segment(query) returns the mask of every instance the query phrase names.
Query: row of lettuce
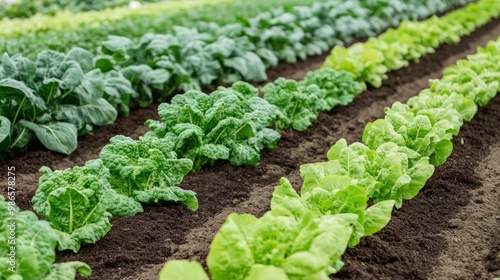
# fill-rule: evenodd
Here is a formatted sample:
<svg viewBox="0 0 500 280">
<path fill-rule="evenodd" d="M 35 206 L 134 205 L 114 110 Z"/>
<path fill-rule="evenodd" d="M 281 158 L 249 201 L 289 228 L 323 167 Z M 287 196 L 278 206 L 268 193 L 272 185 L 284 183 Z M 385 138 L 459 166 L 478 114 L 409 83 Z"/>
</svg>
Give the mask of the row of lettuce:
<svg viewBox="0 0 500 280">
<path fill-rule="evenodd" d="M 390 219 L 393 206 L 400 209 L 403 200 L 414 198 L 433 172 L 436 166 L 442 164 L 450 154 L 453 146 L 451 141 L 465 121 L 470 121 L 480 106 L 486 105 L 500 90 L 500 38 L 478 49 L 478 53 L 445 69 L 443 79 L 429 81 L 429 88 L 409 100 L 407 104 L 397 102 L 385 110 L 385 117 L 367 125 L 363 134 L 362 143 L 356 142 L 348 146 L 343 138 L 332 146 L 327 155 L 328 161 L 302 165 L 300 171 L 303 182 L 299 195 L 286 178 L 282 178 L 280 186 L 276 187 L 271 202 L 271 210 L 259 218 L 249 214 L 230 214 L 213 240 L 207 259 L 207 265 L 212 279 L 280 279 L 329 279 L 329 275 L 338 271 L 343 265 L 341 257 L 346 248 L 355 246 L 362 237 L 371 235 L 384 227 Z M 180 279 L 209 280 L 200 263 L 183 260 L 168 261 L 160 273 L 160 280 Z"/>
<path fill-rule="evenodd" d="M 310 6 L 297 6 L 290 9 L 277 9 L 237 23 L 220 26 L 214 23 L 197 23 L 195 29 L 176 27 L 173 34 L 162 35 L 146 34 L 137 43 L 125 37 L 112 36 L 100 46 L 100 54 L 94 56 L 91 52 L 80 48 L 75 48 L 65 54 L 50 50 L 39 53 L 35 62 L 19 54 L 13 56 L 3 55 L 0 70 L 0 158 L 25 150 L 33 140 L 37 140 L 50 150 L 68 154 L 77 148 L 77 136 L 88 133 L 94 125 L 105 125 L 113 123 L 118 114 L 128 115 L 130 106 L 147 106 L 156 101 L 162 101 L 174 93 L 197 89 L 219 83 L 231 83 L 239 80 L 254 81 L 263 81 L 267 79 L 265 69 L 276 65 L 280 59 L 294 62 L 299 58 L 322 53 L 332 46 L 360 37 L 370 36 L 409 17 L 424 17 L 450 7 L 450 0 L 438 1 L 429 8 L 418 0 L 398 0 L 391 6 L 368 4 L 364 6 L 362 2 L 331 0 L 324 3 L 318 2 Z M 277 82 L 278 87 L 268 87 L 264 90 L 273 103 L 281 103 L 284 107 L 288 101 L 277 92 L 281 87 L 286 92 L 298 92 L 298 96 L 316 98 L 298 106 L 315 114 L 321 109 L 329 109 L 332 105 L 316 104 L 323 102 L 318 96 L 322 94 L 321 90 L 311 87 L 293 87 L 293 83 Z M 305 129 L 307 123 L 296 124 L 295 118 L 313 119 L 309 113 L 299 114 L 292 108 L 284 108 L 292 119 L 286 120 L 289 116 L 281 114 L 276 124 L 278 128 L 289 126 L 292 121 L 297 129 Z M 483 0 L 477 5 L 479 9 L 489 6 L 492 1 Z M 478 26 L 478 21 L 467 19 L 469 24 L 466 29 Z M 414 42 L 420 45 L 429 48 L 427 42 Z M 432 33 L 428 36 L 434 40 L 439 34 Z M 483 18 L 491 18 L 492 11 Z M 357 91 L 354 84 L 351 91 Z"/>
<path fill-rule="evenodd" d="M 198 205 L 195 193 L 176 187 L 187 173 L 222 159 L 237 165 L 258 163 L 261 149 L 275 147 L 280 134 L 268 127 L 280 115 L 281 124 L 275 121 L 276 126 L 304 129 L 311 124 L 285 120 L 301 119 L 303 101 L 293 101 L 306 97 L 310 100 L 323 100 L 309 110 L 327 110 L 337 104 L 346 104 L 362 91 L 364 83 L 355 81 L 350 73 L 326 68 L 308 74 L 303 82 L 280 79 L 264 88 L 266 99 L 259 98 L 257 89 L 243 82 L 237 82 L 230 88 L 220 88 L 209 95 L 194 91 L 175 96 L 170 104 L 161 104 L 159 108 L 160 121 L 147 121 L 151 131 L 138 140 L 118 135 L 101 151 L 99 159 L 89 161 L 82 167 L 57 172 L 43 166 L 39 187 L 33 200 L 33 209 L 49 222 L 56 237 L 59 250 L 70 249 L 77 252 L 82 243 L 95 243 L 111 229 L 111 216 L 133 215 L 142 211 L 141 203 L 151 203 L 163 200 L 182 202 L 191 210 L 196 210 Z M 330 164 L 303 166 L 302 172 L 308 186 L 302 190 L 302 198 L 298 197 L 285 179 L 278 189 L 273 203 L 283 204 L 278 212 L 301 214 L 288 206 L 297 207 L 318 201 L 325 213 L 334 208 L 340 211 L 356 211 L 343 217 L 327 218 L 320 224 L 310 215 L 299 223 L 291 218 L 282 219 L 270 213 L 261 230 L 267 230 L 265 224 L 288 225 L 298 232 L 307 224 L 306 228 L 323 228 L 332 223 L 343 223 L 342 228 L 349 232 L 354 224 L 355 234 L 347 237 L 349 245 L 354 246 L 362 236 L 373 234 L 386 224 L 394 203 L 399 208 L 403 200 L 414 196 L 434 170 L 431 164 L 438 165 L 451 153 L 450 135 L 439 130 L 452 124 L 456 133 L 462 119 L 469 120 L 477 110 L 476 104 L 466 98 L 475 97 L 479 104 L 485 104 L 496 92 L 498 85 L 487 80 L 487 92 L 481 76 L 464 85 L 463 76 L 455 75 L 457 82 L 454 86 L 465 94 L 457 108 L 462 117 L 431 107 L 425 112 L 424 107 L 458 100 L 461 96 L 451 92 L 440 100 L 431 94 L 422 93 L 414 103 L 420 115 L 412 118 L 413 108 L 396 105 L 387 121 L 377 121 L 367 127 L 364 138 L 365 144 L 347 146 L 344 140 L 337 143 L 329 154 Z M 488 0 L 483 0 L 442 18 L 446 20 L 466 11 L 477 12 L 476 7 Z M 338 197 L 354 200 L 352 204 L 328 203 L 327 197 Z M 411 42 L 398 48 L 412 53 L 423 45 Z M 451 79 L 445 86 L 439 82 L 432 84 L 437 90 L 445 92 L 450 87 Z M 484 59 L 496 63 L 487 53 L 475 69 L 484 69 Z M 324 179 L 324 174 L 335 170 L 339 172 L 334 178 Z M 87 266 L 76 262 L 72 267 L 86 271 Z M 366 210 L 366 203 L 369 198 L 378 203 Z M 336 239 L 346 235 L 334 234 L 323 238 Z M 448 119 L 450 123 L 436 122 L 437 117 Z M 388 138 L 397 144 L 381 145 Z M 256 222 L 261 220 L 249 217 L 241 219 Z M 480 74 L 495 80 L 495 74 Z M 308 255 L 299 255 L 293 264 L 300 259 Z M 466 71 L 468 67 L 462 67 L 460 71 Z M 50 266 L 45 266 L 47 274 Z M 273 98 L 282 102 L 273 102 Z"/>
</svg>

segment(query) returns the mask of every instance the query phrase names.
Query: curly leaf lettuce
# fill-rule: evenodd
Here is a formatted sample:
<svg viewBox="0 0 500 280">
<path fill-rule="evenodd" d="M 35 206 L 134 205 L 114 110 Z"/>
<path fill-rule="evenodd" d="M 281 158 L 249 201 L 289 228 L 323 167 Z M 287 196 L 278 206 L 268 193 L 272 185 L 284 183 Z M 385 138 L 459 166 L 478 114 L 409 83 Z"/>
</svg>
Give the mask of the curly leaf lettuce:
<svg viewBox="0 0 500 280">
<path fill-rule="evenodd" d="M 192 160 L 183 158 L 178 160 L 176 153 L 172 150 L 175 144 L 173 140 L 169 138 L 157 138 L 149 134 L 140 138 L 139 140 L 134 140 L 128 137 L 119 135 L 112 138 L 109 144 L 104 147 L 99 155 L 105 167 L 109 168 L 110 174 L 109 181 L 111 186 L 117 193 L 131 198 L 138 202 L 148 203 L 162 201 L 170 201 L 181 202 L 194 212 L 198 207 L 198 202 L 194 192 L 181 189 L 175 186 L 181 182 L 183 178 L 192 168 Z"/>
<path fill-rule="evenodd" d="M 271 129 L 267 128 L 275 114 L 277 108 L 257 96 L 258 91 L 246 83 L 235 83 L 232 88 L 221 88 L 209 95 L 196 91 L 190 91 L 182 95 L 175 96 L 170 104 L 161 104 L 158 109 L 161 121 L 150 120 L 145 123 L 152 129 L 151 135 L 162 138 L 174 139 L 175 144 L 173 149 L 179 157 L 191 159 L 193 163 L 192 171 L 196 171 L 206 164 L 211 164 L 220 159 L 228 160 L 232 165 L 257 164 L 260 159 L 260 151 L 264 148 L 275 148 L 280 137 L 279 133 Z"/>
<path fill-rule="evenodd" d="M 143 210 L 140 204 L 125 196 L 116 193 L 111 187 L 108 181 L 109 171 L 103 164 L 101 160 L 90 160 L 82 167 L 76 167 L 62 171 L 52 171 L 47 167 L 43 167 L 39 170 L 45 174 L 40 177 L 39 187 L 32 201 L 34 210 L 41 216 L 48 220 L 58 236 L 58 250 L 70 249 L 77 253 L 82 243 L 95 243 L 109 231 L 111 227 L 109 221 L 112 215 L 133 215 Z"/>
<path fill-rule="evenodd" d="M 54 264 L 55 258 L 55 250 L 58 238 L 57 234 L 46 221 L 40 221 L 33 212 L 27 211 L 21 211 L 16 207 L 4 201 L 4 197 L 0 197 L 0 245 L 0 272 L 0 279 L 34 279 L 61 280 L 74 279 L 77 273 L 83 276 L 91 276 L 91 270 L 89 266 L 81 262 L 71 262 Z M 14 271 L 10 270 L 10 257 L 12 244 L 9 239 L 12 230 L 16 232 L 15 245 L 15 267 Z"/>
</svg>

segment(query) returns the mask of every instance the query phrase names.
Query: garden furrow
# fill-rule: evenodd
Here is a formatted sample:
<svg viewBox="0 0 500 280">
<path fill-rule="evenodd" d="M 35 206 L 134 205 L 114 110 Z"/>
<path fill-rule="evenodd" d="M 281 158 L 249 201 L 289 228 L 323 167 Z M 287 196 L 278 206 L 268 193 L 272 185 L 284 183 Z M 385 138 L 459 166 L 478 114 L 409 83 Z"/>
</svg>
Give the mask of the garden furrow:
<svg viewBox="0 0 500 280">
<path fill-rule="evenodd" d="M 164 263 L 165 259 L 184 257 L 194 259 L 204 259 L 208 251 L 208 245 L 229 211 L 248 212 L 259 215 L 268 210 L 268 203 L 273 188 L 281 175 L 290 173 L 291 177 L 299 179 L 297 171 L 300 164 L 322 160 L 329 146 L 343 136 L 349 141 L 359 140 L 365 123 L 383 116 L 383 107 L 391 105 L 395 101 L 405 101 L 427 86 L 428 79 L 440 77 L 443 69 L 457 59 L 475 52 L 476 47 L 495 37 L 500 33 L 499 20 L 496 20 L 464 38 L 458 47 L 446 45 L 439 48 L 436 53 L 423 58 L 420 63 L 412 63 L 410 67 L 392 72 L 382 88 L 366 92 L 359 96 L 349 106 L 338 108 L 327 114 L 322 114 L 311 128 L 304 133 L 285 131 L 276 151 L 264 151 L 260 165 L 251 167 L 234 167 L 227 164 L 218 165 L 187 176 L 180 187 L 197 191 L 201 209 L 193 213 L 179 205 L 165 204 L 169 207 L 146 206 L 145 212 L 136 216 L 117 219 L 113 221 L 114 228 L 101 240 L 95 245 L 84 247 L 78 254 L 66 253 L 60 254 L 59 260 L 64 261 L 76 259 L 87 262 L 94 270 L 94 276 L 90 279 L 122 279 L 126 276 L 144 279 L 149 272 L 140 275 L 134 273 L 147 265 Z M 33 170 L 29 176 L 25 175 L 17 181 L 25 187 L 28 180 L 35 187 L 39 175 Z M 34 194 L 34 188 L 20 195 L 20 205 L 29 208 L 28 199 Z M 87 158 L 80 159 L 74 155 L 69 157 L 81 164 L 88 159 L 97 157 L 100 147 L 91 155 L 76 150 Z M 129 127 L 125 124 L 123 134 L 128 135 L 136 133 L 139 126 Z M 62 168 L 75 165 L 61 162 L 52 167 Z M 50 153 L 39 151 L 38 157 L 54 156 Z M 27 154 L 16 161 L 30 162 Z M 48 161 L 37 161 L 36 166 L 46 165 Z M 153 268 L 151 276 L 159 271 Z M 139 119 L 131 120 L 136 122 L 145 121 Z M 210 222 L 215 217 L 221 218 L 217 223 L 217 218 Z M 27 174 L 23 169 L 19 173 Z M 124 243 L 126 237 L 130 242 Z M 197 246 L 188 246 L 192 243 Z"/>
<path fill-rule="evenodd" d="M 488 156 L 481 159 L 474 169 L 475 176 L 478 176 L 482 183 L 479 187 L 470 191 L 471 199 L 468 205 L 459 210 L 448 223 L 448 229 L 439 234 L 446 240 L 447 248 L 440 255 L 438 259 L 438 263 L 429 275 L 429 279 L 442 279 L 447 277 L 453 279 L 486 279 L 490 276 L 495 276 L 487 274 L 488 269 L 484 260 L 493 246 L 494 245 L 495 237 L 500 231 L 500 182 L 497 180 L 500 175 L 500 146 L 497 142 L 496 145 L 490 145 L 490 149 L 487 152 Z M 500 270 L 493 271 L 490 272 L 496 272 L 499 277 Z M 469 143 L 464 142 L 464 145 L 469 145 Z"/>
</svg>

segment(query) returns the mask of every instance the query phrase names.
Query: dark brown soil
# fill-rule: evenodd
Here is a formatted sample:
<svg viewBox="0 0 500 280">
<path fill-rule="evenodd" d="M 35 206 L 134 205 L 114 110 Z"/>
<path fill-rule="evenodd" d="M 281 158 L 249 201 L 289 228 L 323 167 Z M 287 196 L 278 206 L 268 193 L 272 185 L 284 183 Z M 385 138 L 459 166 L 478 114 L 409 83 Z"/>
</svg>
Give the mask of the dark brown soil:
<svg viewBox="0 0 500 280">
<path fill-rule="evenodd" d="M 236 167 L 223 163 L 187 176 L 180 186 L 197 192 L 200 205 L 198 211 L 192 212 L 180 205 L 169 203 L 145 206 L 145 212 L 133 217 L 112 219 L 113 228 L 106 236 L 94 245 L 83 246 L 78 254 L 64 252 L 58 253 L 58 261 L 80 260 L 89 264 L 94 269 L 92 279 L 156 279 L 162 264 L 169 259 L 185 258 L 203 261 L 207 255 L 210 242 L 227 215 L 231 212 L 261 214 L 268 210 L 271 194 L 280 177 L 287 176 L 296 188 L 301 185 L 298 168 L 301 164 L 323 160 L 328 148 L 340 138 L 346 138 L 347 142 L 359 141 L 365 124 L 383 116 L 383 108 L 397 101 L 405 101 L 426 87 L 428 79 L 440 77 L 444 67 L 474 52 L 477 46 L 482 45 L 500 34 L 500 20 L 497 19 L 463 39 L 459 46 L 446 45 L 406 68 L 391 73 L 381 89 L 370 89 L 356 98 L 349 106 L 336 108 L 330 112 L 320 114 L 313 126 L 303 133 L 284 130 L 277 149 L 263 151 L 260 166 Z M 364 240 L 358 248 L 348 250 L 344 258 L 346 265 L 336 277 L 354 279 L 427 279 L 441 254 L 447 250 L 446 233 L 455 214 L 468 205 L 472 198 L 470 191 L 481 187 L 483 177 L 476 172 L 479 163 L 493 146 L 499 146 L 500 98 L 496 97 L 487 107 L 481 109 L 473 121 L 464 125 L 460 135 L 454 140 L 455 150 L 447 163 L 439 167 L 420 195 L 413 200 L 404 203 L 402 209 L 394 212 L 394 218 L 382 232 Z M 128 119 L 119 119 L 114 126 L 95 129 L 95 134 L 81 137 L 78 149 L 71 156 L 62 156 L 39 147 L 13 160 L 1 162 L 2 171 L 8 166 L 15 166 L 18 174 L 18 205 L 23 209 L 31 209 L 30 200 L 36 190 L 40 166 L 62 169 L 84 164 L 89 159 L 97 158 L 100 150 L 113 135 L 122 134 L 136 138 L 148 130 L 142 125 L 148 118 L 157 118 L 156 106 L 133 111 Z M 271 77 L 284 76 L 299 79 L 308 71 L 319 67 L 325 55 L 294 65 L 283 64 L 268 75 Z M 498 272 L 500 264 L 497 258 L 500 248 L 498 235 L 488 240 L 491 250 L 482 260 L 489 271 L 478 275 L 492 276 Z M 462 137 L 465 145 L 459 144 Z"/>
</svg>

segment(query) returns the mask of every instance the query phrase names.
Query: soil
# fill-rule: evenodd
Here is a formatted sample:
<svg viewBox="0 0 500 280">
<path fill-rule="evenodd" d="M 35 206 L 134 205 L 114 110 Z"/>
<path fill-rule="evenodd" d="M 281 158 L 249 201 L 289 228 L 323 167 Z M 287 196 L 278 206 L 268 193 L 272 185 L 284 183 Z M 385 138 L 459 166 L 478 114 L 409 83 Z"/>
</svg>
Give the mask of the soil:
<svg viewBox="0 0 500 280">
<path fill-rule="evenodd" d="M 111 231 L 94 245 L 85 245 L 78 253 L 58 252 L 57 262 L 79 260 L 88 263 L 93 268 L 93 276 L 87 279 L 155 279 L 166 260 L 184 258 L 204 262 L 212 239 L 230 212 L 251 213 L 259 216 L 268 210 L 271 194 L 280 177 L 286 176 L 297 189 L 302 184 L 297 170 L 301 164 L 325 160 L 325 155 L 331 145 L 343 137 L 350 143 L 360 140 L 365 124 L 383 116 L 383 108 L 397 101 L 404 102 L 426 87 L 428 79 L 439 78 L 445 67 L 464 57 L 500 34 L 500 19 L 496 19 L 463 39 L 459 45 L 445 45 L 406 68 L 391 73 L 380 89 L 372 88 L 360 95 L 348 106 L 335 108 L 329 112 L 320 114 L 316 122 L 305 132 L 283 131 L 277 150 L 264 150 L 261 155 L 261 163 L 256 166 L 234 167 L 227 163 L 221 163 L 186 176 L 180 187 L 196 191 L 199 201 L 199 210 L 193 213 L 181 205 L 170 203 L 147 205 L 144 212 L 133 217 L 113 218 Z M 345 266 L 333 279 L 489 279 L 500 276 L 500 191 L 499 187 L 500 97 L 496 96 L 486 107 L 480 109 L 473 121 L 464 125 L 459 135 L 454 140 L 454 152 L 445 164 L 439 167 L 420 194 L 411 201 L 405 201 L 402 208 L 394 212 L 392 220 L 385 229 L 371 237 L 365 238 L 355 249 L 348 249 L 343 258 Z M 121 134 L 136 138 L 148 130 L 143 124 L 147 119 L 157 119 L 157 104 L 147 108 L 134 110 L 128 118 L 121 118 L 112 126 L 96 128 L 94 134 L 79 138 L 79 148 L 69 157 L 48 151 L 40 146 L 33 147 L 29 152 L 14 159 L 1 162 L 0 170 L 6 170 L 8 166 L 15 166 L 17 171 L 17 202 L 21 209 L 32 209 L 30 201 L 35 192 L 40 174 L 37 170 L 44 165 L 54 169 L 62 169 L 84 164 L 87 160 L 97 158 L 100 150 L 113 135 Z M 310 70 L 318 69 L 326 54 L 294 65 L 283 64 L 268 73 L 271 80 L 279 76 L 300 79 Z"/>
</svg>

